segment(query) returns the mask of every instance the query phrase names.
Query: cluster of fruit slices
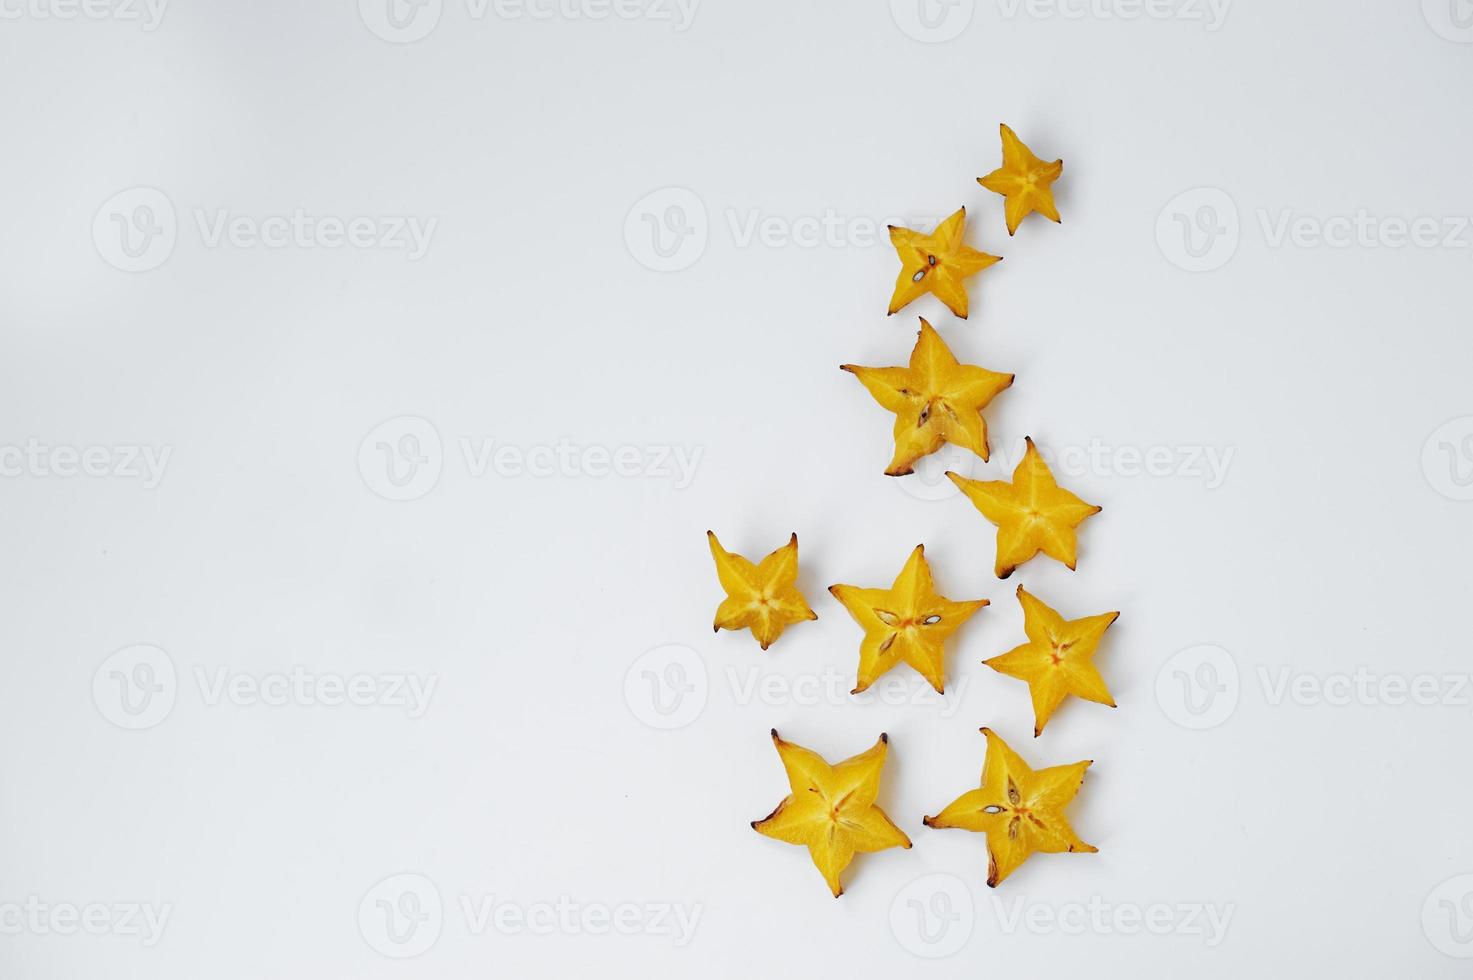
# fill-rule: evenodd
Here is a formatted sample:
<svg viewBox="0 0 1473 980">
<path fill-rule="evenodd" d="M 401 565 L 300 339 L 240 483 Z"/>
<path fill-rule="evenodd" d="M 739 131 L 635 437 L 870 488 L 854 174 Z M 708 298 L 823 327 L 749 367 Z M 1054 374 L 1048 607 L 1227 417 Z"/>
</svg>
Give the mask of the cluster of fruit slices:
<svg viewBox="0 0 1473 980">
<path fill-rule="evenodd" d="M 769 816 L 751 825 L 766 837 L 805 846 L 835 897 L 842 893 L 840 875 L 856 854 L 912 845 L 909 839 L 875 803 L 889 739 L 883 733 L 872 748 L 832 766 L 813 751 L 783 740 L 774 729 L 771 734 L 792 791 Z M 990 459 L 985 407 L 1014 381 L 1014 376 L 958 362 L 934 328 L 924 318 L 907 367 L 841 366 L 859 380 L 879 404 L 895 415 L 893 456 L 885 472 L 892 477 L 912 474 L 915 462 L 950 443 Z M 981 784 L 923 821 L 927 827 L 964 829 L 986 834 L 989 862 L 987 884 L 995 887 L 1034 853 L 1095 852 L 1073 832 L 1062 810 L 1076 794 L 1090 761 L 1033 770 L 992 730 L 982 728 L 987 744 Z M 936 592 L 922 546 L 917 545 L 889 589 L 834 584 L 829 590 L 863 629 L 854 694 L 903 661 L 940 692 L 944 691 L 944 641 L 989 600 L 953 601 Z M 1076 528 L 1101 510 L 1059 486 L 1030 437 L 1010 481 L 975 481 L 950 472 L 945 474 L 997 529 L 995 573 L 1002 580 L 1040 552 L 1075 569 L 1077 557 Z M 1029 685 L 1038 737 L 1056 708 L 1069 695 L 1114 707 L 1114 701 L 1093 663 L 1094 652 L 1118 612 L 1068 620 L 1019 585 L 1027 642 L 984 663 Z M 707 532 L 724 598 L 715 615 L 714 629 L 749 630 L 765 651 L 793 623 L 818 618 L 798 589 L 798 536 L 756 563 L 724 549 L 714 533 Z M 969 313 L 964 280 L 1001 260 L 964 245 L 965 208 L 948 217 L 930 234 L 891 226 L 891 239 L 902 265 L 889 308 L 890 315 L 929 292 L 961 319 Z M 1050 188 L 1062 171 L 1062 161 L 1043 162 L 1005 125 L 1001 125 L 1003 166 L 977 181 L 1005 197 L 1005 218 L 1010 236 L 1029 213 L 1060 221 Z"/>
</svg>

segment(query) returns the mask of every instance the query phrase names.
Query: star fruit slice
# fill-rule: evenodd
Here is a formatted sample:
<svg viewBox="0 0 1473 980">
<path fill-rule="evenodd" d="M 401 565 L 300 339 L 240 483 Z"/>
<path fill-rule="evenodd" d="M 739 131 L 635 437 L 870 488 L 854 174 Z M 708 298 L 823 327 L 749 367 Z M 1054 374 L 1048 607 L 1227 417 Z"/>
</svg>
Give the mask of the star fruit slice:
<svg viewBox="0 0 1473 980">
<path fill-rule="evenodd" d="M 1024 631 L 1029 641 L 983 663 L 999 672 L 1028 683 L 1035 716 L 1035 738 L 1041 733 L 1055 709 L 1070 695 L 1112 707 L 1117 706 L 1092 660 L 1105 631 L 1119 617 L 1118 611 L 1068 621 L 1019 585 L 1016 593 L 1024 613 Z"/>
<path fill-rule="evenodd" d="M 726 552 L 713 531 L 708 531 L 708 540 L 720 583 L 728 596 L 718 606 L 712 631 L 749 629 L 765 652 L 791 623 L 818 619 L 795 584 L 798 571 L 798 546 L 795 532 L 788 543 L 770 553 L 757 565 L 738 554 Z"/>
<path fill-rule="evenodd" d="M 976 180 L 984 187 L 1005 197 L 1005 218 L 1010 236 L 1014 234 L 1024 218 L 1031 213 L 1038 213 L 1056 223 L 1061 221 L 1055 204 L 1051 187 L 1061 174 L 1063 167 L 1062 159 L 1047 163 L 1036 156 L 1005 123 L 1000 126 L 1004 161 L 1000 168 Z"/>
<path fill-rule="evenodd" d="M 855 375 L 880 405 L 895 415 L 893 434 L 895 450 L 885 475 L 898 476 L 914 473 L 914 463 L 949 442 L 978 454 L 985 462 L 990 456 L 987 425 L 981 411 L 1000 393 L 1012 384 L 1015 376 L 959 363 L 930 323 L 921 317 L 919 334 L 907 367 L 866 367 L 848 364 L 840 368 Z"/>
<path fill-rule="evenodd" d="M 775 729 L 770 733 L 789 780 L 791 792 L 769 816 L 750 825 L 762 835 L 807 848 L 813 861 L 836 898 L 843 893 L 840 875 L 858 853 L 869 853 L 896 847 L 911 848 L 911 841 L 876 804 L 880 776 L 888 746 L 888 736 L 882 733 L 872 748 L 832 766 L 813 751 L 783 740 Z"/>
<path fill-rule="evenodd" d="M 998 527 L 995 566 L 996 577 L 1004 580 L 1020 565 L 1041 552 L 1075 570 L 1077 560 L 1076 527 L 1102 508 L 1087 503 L 1058 485 L 1031 438 L 1027 438 L 1025 455 L 1013 472 L 1013 481 L 980 481 L 966 478 L 949 471 L 945 473 L 988 520 Z"/>
<path fill-rule="evenodd" d="M 947 218 L 929 235 L 903 227 L 889 226 L 890 238 L 903 264 L 887 312 L 892 315 L 927 292 L 932 293 L 956 316 L 966 320 L 968 313 L 968 297 L 962 282 L 968 277 L 1000 261 L 1001 257 L 981 252 L 963 244 L 965 213 L 964 206 Z"/>
<path fill-rule="evenodd" d="M 860 693 L 901 661 L 921 673 L 939 694 L 944 690 L 944 642 L 961 624 L 990 601 L 983 599 L 954 602 L 935 592 L 923 545 L 917 545 L 889 589 L 865 588 L 849 585 L 833 585 L 829 591 L 841 602 L 864 631 L 856 687 L 851 693 Z"/>
<path fill-rule="evenodd" d="M 964 793 L 935 816 L 923 817 L 927 827 L 962 829 L 985 834 L 989 856 L 988 887 L 996 887 L 1034 853 L 1095 853 L 1097 848 L 1079 839 L 1063 814 L 1064 807 L 1073 799 L 1092 760 L 1033 771 L 994 731 L 982 727 L 987 744 L 981 787 Z"/>
</svg>

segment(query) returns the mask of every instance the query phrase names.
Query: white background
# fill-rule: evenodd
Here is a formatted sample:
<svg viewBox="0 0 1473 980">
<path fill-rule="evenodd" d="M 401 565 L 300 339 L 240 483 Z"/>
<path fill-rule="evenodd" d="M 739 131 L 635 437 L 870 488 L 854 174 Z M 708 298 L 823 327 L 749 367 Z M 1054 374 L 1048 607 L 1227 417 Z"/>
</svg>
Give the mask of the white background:
<svg viewBox="0 0 1473 980">
<path fill-rule="evenodd" d="M 705 0 L 688 23 L 629 7 L 634 18 L 455 1 L 411 24 L 427 36 L 400 44 L 373 2 L 177 3 L 152 29 L 124 17 L 55 16 L 67 0 L 5 0 L 0 45 L 0 447 L 144 447 L 171 453 L 158 485 L 0 457 L 0 973 L 17 978 L 1458 974 L 1473 953 L 1468 694 L 1472 10 L 1441 1 L 1018 6 Z M 1026 433 L 1052 452 L 1100 443 L 1105 462 L 1059 479 L 1105 510 L 1083 528 L 1078 573 L 1042 558 L 994 579 L 992 529 L 962 498 L 883 477 L 891 418 L 837 364 L 902 364 L 923 313 L 962 358 L 1018 375 L 991 410 L 992 478 Z M 992 601 L 950 644 L 946 703 L 799 703 L 781 692 L 744 698 L 751 677 L 848 679 L 861 637 L 830 584 L 884 585 L 924 541 L 940 589 Z M 860 857 L 832 899 L 803 851 L 757 836 L 785 789 L 772 727 L 835 760 L 892 737 L 882 801 L 913 849 Z M 994 727 L 1035 765 L 1097 760 L 1069 813 L 1099 854 L 1035 857 L 995 893 L 986 888 L 984 840 L 961 831 L 928 831 L 920 819 L 975 785 L 983 761 L 979 726 Z M 1032 739 L 1023 685 L 979 664 L 1022 640 L 1018 580 L 1070 617 L 1121 609 L 1097 659 L 1120 707 L 1070 702 Z M 898 263 L 868 232 L 968 206 L 968 242 L 1007 258 L 970 282 L 973 314 L 961 323 L 929 299 L 883 316 Z M 820 618 L 792 628 L 766 655 L 747 635 L 710 631 L 719 594 L 703 532 L 756 559 L 798 531 L 802 585 Z M 434 675 L 421 717 L 401 707 L 210 700 L 220 675 Z M 460 904 L 681 905 L 699 923 L 685 945 L 653 923 L 635 935 L 475 930 Z M 274 215 L 437 221 L 427 250 L 211 241 L 199 223 Z M 999 163 L 998 121 L 1064 161 L 1059 227 L 1033 217 L 1008 238 L 1000 199 L 975 184 Z M 375 936 L 376 882 L 421 874 L 444 903 L 417 960 Z M 150 644 L 178 679 L 153 726 L 124 730 L 111 684 L 115 650 Z M 1274 703 L 1277 678 L 1435 676 L 1440 704 L 1391 704 L 1375 687 L 1349 705 L 1289 694 Z M 17 906 L 169 906 L 168 927 L 153 945 L 119 928 L 60 936 Z M 544 463 L 563 439 L 578 451 L 635 447 L 639 475 L 468 467 L 461 440 L 511 447 L 509 458 Z M 675 643 L 706 698 L 673 731 L 639 697 L 648 651 Z M 417 500 L 390 501 L 376 440 L 433 425 L 442 468 Z M 144 219 L 132 188 L 157 188 L 175 231 L 129 273 L 113 217 Z M 1089 903 L 1171 908 L 1169 934 L 1047 923 Z M 690 236 L 664 273 L 644 219 L 685 201 Z M 1203 731 L 1178 685 L 1192 677 L 1223 690 Z M 1432 217 L 1443 232 L 1432 247 L 1392 247 L 1396 223 Z M 649 463 L 663 446 L 701 455 L 689 485 Z M 917 910 L 946 912 L 946 960 L 909 925 Z M 1233 454 L 1221 484 L 1181 463 L 1193 449 Z M 1220 943 L 1184 919 L 1193 905 L 1232 910 Z M 845 230 L 806 247 L 782 237 L 833 214 Z M 1335 239 L 1338 216 L 1378 221 L 1369 242 Z M 1126 451 L 1167 447 L 1170 472 L 1146 475 Z M 1284 217 L 1308 216 L 1298 241 L 1275 236 Z M 774 219 L 768 241 L 743 238 L 748 221 Z"/>
</svg>

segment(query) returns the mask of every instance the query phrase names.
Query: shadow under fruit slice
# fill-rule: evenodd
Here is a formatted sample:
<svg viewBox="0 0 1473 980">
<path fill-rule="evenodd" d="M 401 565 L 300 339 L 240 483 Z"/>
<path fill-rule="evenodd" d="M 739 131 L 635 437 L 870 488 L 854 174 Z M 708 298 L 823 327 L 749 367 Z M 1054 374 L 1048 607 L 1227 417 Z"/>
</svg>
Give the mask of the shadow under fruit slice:
<svg viewBox="0 0 1473 980">
<path fill-rule="evenodd" d="M 911 841 L 875 803 L 888 745 L 888 736 L 882 733 L 872 748 L 832 766 L 815 752 L 781 739 L 775 729 L 770 733 L 787 775 L 791 792 L 769 816 L 750 825 L 761 834 L 787 843 L 806 846 L 813 861 L 836 898 L 843 892 L 840 876 L 856 854 L 879 851 L 895 847 L 911 848 Z"/>
</svg>

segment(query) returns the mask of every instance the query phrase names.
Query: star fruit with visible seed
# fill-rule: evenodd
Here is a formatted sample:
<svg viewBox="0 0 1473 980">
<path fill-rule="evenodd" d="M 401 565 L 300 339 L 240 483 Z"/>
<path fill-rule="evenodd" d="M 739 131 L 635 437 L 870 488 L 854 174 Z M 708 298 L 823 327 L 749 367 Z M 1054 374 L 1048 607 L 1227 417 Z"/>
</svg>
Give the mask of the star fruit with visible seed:
<svg viewBox="0 0 1473 980">
<path fill-rule="evenodd" d="M 985 599 L 954 602 L 935 592 L 923 545 L 917 545 L 889 589 L 865 588 L 849 585 L 833 585 L 829 591 L 841 602 L 864 631 L 856 687 L 852 693 L 860 693 L 901 661 L 921 673 L 939 694 L 944 690 L 944 641 L 964 622 L 989 601 Z"/>
<path fill-rule="evenodd" d="M 888 309 L 891 316 L 914 300 L 931 292 L 956 316 L 966 320 L 968 313 L 968 298 L 963 282 L 966 278 L 1000 261 L 1001 257 L 984 253 L 963 244 L 965 212 L 964 206 L 947 218 L 929 235 L 904 227 L 889 226 L 890 238 L 903 264 Z"/>
<path fill-rule="evenodd" d="M 1073 799 L 1092 760 L 1037 770 L 1032 769 L 993 731 L 982 727 L 987 744 L 981 787 L 964 793 L 935 816 L 924 817 L 926 827 L 962 829 L 985 834 L 989 856 L 988 887 L 996 887 L 1035 853 L 1094 853 L 1098 849 L 1078 838 L 1063 813 L 1064 807 Z"/>
<path fill-rule="evenodd" d="M 855 375 L 880 405 L 895 415 L 893 434 L 895 450 L 885 475 L 900 476 L 914 473 L 914 463 L 949 442 L 974 452 L 985 461 L 990 457 L 987 424 L 981 412 L 999 393 L 1011 386 L 1015 376 L 959 363 L 934 328 L 921 317 L 919 334 L 906 367 L 864 367 L 847 363 L 840 368 Z"/>
</svg>

